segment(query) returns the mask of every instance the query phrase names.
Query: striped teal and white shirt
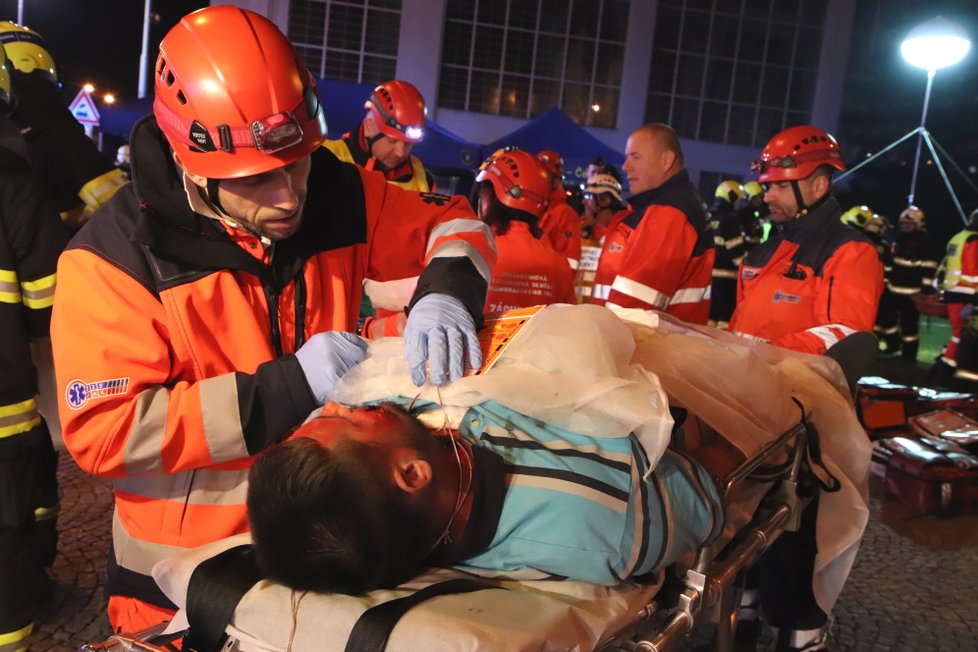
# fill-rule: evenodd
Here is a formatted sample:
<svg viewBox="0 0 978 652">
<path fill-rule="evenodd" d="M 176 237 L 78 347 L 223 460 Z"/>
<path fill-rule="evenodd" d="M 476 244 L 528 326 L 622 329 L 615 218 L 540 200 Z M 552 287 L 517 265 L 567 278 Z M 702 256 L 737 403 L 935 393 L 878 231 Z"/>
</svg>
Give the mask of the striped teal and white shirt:
<svg viewBox="0 0 978 652">
<path fill-rule="evenodd" d="M 613 585 L 631 576 L 658 570 L 712 540 L 722 529 L 722 509 L 717 489 L 706 471 L 696 461 L 669 450 L 646 480 L 647 457 L 634 437 L 600 438 L 574 433 L 515 412 L 495 402 L 485 402 L 468 409 L 458 427 L 459 433 L 475 447 L 501 457 L 504 471 L 494 481 L 504 486 L 490 489 L 503 495 L 497 528 L 488 547 L 464 559 L 460 566 L 474 571 L 511 575 L 521 578 L 557 577 Z"/>
</svg>

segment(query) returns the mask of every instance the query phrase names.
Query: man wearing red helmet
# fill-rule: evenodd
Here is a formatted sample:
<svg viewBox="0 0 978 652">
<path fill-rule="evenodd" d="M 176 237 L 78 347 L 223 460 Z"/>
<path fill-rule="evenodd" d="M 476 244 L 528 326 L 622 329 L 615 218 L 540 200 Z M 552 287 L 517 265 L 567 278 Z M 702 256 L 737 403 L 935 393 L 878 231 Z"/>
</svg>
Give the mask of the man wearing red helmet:
<svg viewBox="0 0 978 652">
<path fill-rule="evenodd" d="M 488 294 L 485 310 L 490 313 L 543 304 L 576 302 L 573 283 L 574 275 L 563 257 L 542 240 L 543 233 L 537 222 L 546 210 L 551 190 L 550 174 L 536 157 L 522 150 L 502 150 L 495 153 L 485 162 L 476 178 L 473 197 L 480 217 L 493 229 L 498 256 Z"/>
<path fill-rule="evenodd" d="M 548 173 L 551 185 L 549 204 L 539 223 L 545 237 L 555 251 L 564 256 L 572 271 L 578 268 L 581 255 L 581 233 L 582 225 L 581 216 L 567 203 L 567 195 L 563 185 L 565 170 L 563 159 L 557 151 L 545 150 L 538 153 L 538 158 Z"/>
<path fill-rule="evenodd" d="M 131 153 L 135 178 L 78 234 L 61 258 L 52 328 L 65 444 L 83 470 L 114 479 L 115 503 L 107 587 L 112 625 L 131 632 L 167 618 L 173 608 L 150 576 L 154 562 L 181 550 L 247 530 L 244 487 L 252 456 L 284 435 L 327 399 L 337 380 L 364 357 L 365 342 L 355 335 L 363 279 L 390 279 L 402 257 L 423 262 L 405 331 L 406 372 L 420 385 L 430 372 L 434 384 L 461 377 L 465 362 L 481 364 L 476 332 L 494 259 L 490 233 L 463 200 L 408 193 L 353 165 L 341 162 L 324 147 L 325 123 L 313 81 L 285 37 L 268 19 L 233 6 L 212 6 L 186 16 L 163 39 L 155 69 L 155 113 L 134 126 Z"/>
<path fill-rule="evenodd" d="M 419 159 L 411 154 L 414 145 L 422 140 L 427 113 L 425 102 L 417 88 L 408 82 L 400 80 L 391 80 L 377 86 L 363 107 L 368 110 L 357 131 L 344 134 L 340 140 L 328 140 L 323 144 L 341 160 L 355 163 L 369 170 L 380 170 L 387 180 L 406 189 L 424 192 L 435 191 L 433 177 L 427 172 Z"/>
<path fill-rule="evenodd" d="M 780 227 L 777 234 L 751 251 L 744 259 L 739 269 L 737 306 L 730 322 L 730 330 L 801 352 L 820 354 L 839 340 L 857 331 L 872 331 L 882 287 L 882 267 L 874 246 L 865 236 L 841 223 L 841 209 L 831 194 L 831 171 L 845 169 L 836 141 L 831 135 L 816 127 L 800 126 L 787 129 L 773 138 L 753 165 L 761 183 L 767 184 L 764 199 L 770 210 L 771 220 Z"/>
<path fill-rule="evenodd" d="M 707 209 L 684 168 L 684 158 L 677 134 L 667 125 L 654 123 L 645 125 L 631 134 L 626 145 L 626 159 L 621 170 L 627 175 L 633 195 L 628 201 L 633 211 L 607 234 L 603 245 L 590 302 L 601 305 L 660 310 L 692 323 L 706 324 L 709 316 L 710 289 L 715 255 L 712 239 L 707 231 Z"/>
<path fill-rule="evenodd" d="M 831 193 L 831 171 L 845 169 L 837 142 L 830 134 L 814 126 L 798 126 L 782 131 L 771 140 L 751 167 L 766 187 L 764 198 L 778 231 L 747 254 L 738 271 L 738 302 L 730 323 L 730 331 L 801 352 L 823 355 L 829 347 L 856 331 L 872 331 L 884 273 L 875 246 L 862 234 L 840 222 L 841 209 Z M 803 511 L 800 530 L 783 534 L 759 562 L 756 570 L 763 632 L 762 648 L 780 651 L 826 650 L 827 616 L 834 605 L 817 600 L 812 581 L 817 550 L 815 543 L 818 494 Z M 756 597 L 747 592 L 745 601 Z"/>
</svg>

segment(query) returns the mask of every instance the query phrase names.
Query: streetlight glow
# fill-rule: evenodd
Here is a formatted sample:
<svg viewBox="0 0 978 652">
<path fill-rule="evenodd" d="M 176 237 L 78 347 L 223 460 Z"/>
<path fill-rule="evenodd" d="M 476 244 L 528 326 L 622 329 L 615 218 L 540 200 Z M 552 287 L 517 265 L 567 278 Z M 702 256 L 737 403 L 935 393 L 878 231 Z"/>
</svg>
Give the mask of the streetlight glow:
<svg viewBox="0 0 978 652">
<path fill-rule="evenodd" d="M 103 101 L 107 104 L 111 105 L 112 104 L 116 101 L 114 94 L 110 93 L 106 93 L 103 97 Z"/>
<path fill-rule="evenodd" d="M 95 86 L 91 83 L 87 83 L 83 85 L 83 89 L 88 93 L 93 93 L 95 89 Z"/>
<path fill-rule="evenodd" d="M 971 43 L 963 29 L 954 23 L 939 16 L 912 29 L 905 40 L 901 44 L 901 54 L 908 63 L 928 71 L 934 71 L 958 63 L 969 51 Z"/>
</svg>

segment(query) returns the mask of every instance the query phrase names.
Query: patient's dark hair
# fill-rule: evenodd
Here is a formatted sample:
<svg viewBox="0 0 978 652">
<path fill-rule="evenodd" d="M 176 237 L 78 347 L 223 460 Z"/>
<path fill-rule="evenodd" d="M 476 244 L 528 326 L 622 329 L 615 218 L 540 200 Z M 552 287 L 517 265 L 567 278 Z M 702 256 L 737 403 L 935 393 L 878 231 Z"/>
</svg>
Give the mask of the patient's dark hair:
<svg viewBox="0 0 978 652">
<path fill-rule="evenodd" d="M 312 439 L 300 437 L 268 449 L 255 462 L 250 472 L 247 505 L 257 563 L 263 576 L 296 590 L 360 594 L 379 588 L 396 586 L 417 574 L 431 546 L 429 516 L 408 502 L 406 495 L 395 486 L 386 470 L 386 452 L 371 445 L 351 440 L 338 441 L 329 451 Z"/>
</svg>

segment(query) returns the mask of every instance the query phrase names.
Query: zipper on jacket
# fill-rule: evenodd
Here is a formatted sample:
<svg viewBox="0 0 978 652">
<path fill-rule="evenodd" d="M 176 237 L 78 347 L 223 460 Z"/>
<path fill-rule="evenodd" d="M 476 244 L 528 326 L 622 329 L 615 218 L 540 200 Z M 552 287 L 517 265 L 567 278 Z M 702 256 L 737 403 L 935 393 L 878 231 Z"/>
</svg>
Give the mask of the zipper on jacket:
<svg viewBox="0 0 978 652">
<path fill-rule="evenodd" d="M 833 284 L 834 280 L 834 276 L 830 276 L 828 280 L 829 280 L 828 296 L 827 315 L 828 320 L 831 324 L 832 317 L 831 319 L 832 292 Z"/>
<path fill-rule="evenodd" d="M 281 335 L 279 325 L 279 308 L 278 304 L 279 296 L 279 291 L 268 285 L 264 285 L 264 289 L 268 306 L 271 338 L 277 357 L 283 356 L 282 349 Z"/>
</svg>

